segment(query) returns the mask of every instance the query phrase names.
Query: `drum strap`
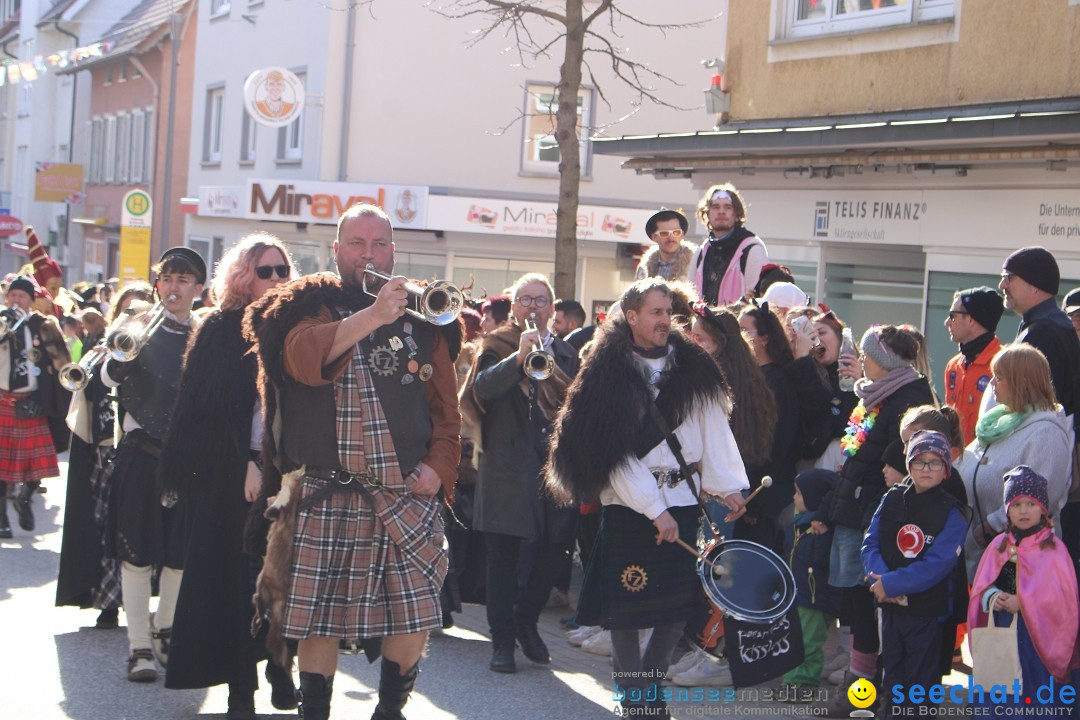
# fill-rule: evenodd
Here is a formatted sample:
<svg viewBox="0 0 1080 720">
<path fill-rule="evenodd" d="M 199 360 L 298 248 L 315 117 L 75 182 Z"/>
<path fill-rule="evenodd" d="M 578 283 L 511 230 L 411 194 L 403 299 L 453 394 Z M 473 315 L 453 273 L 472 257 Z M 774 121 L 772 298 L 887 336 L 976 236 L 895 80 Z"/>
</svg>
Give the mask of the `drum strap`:
<svg viewBox="0 0 1080 720">
<path fill-rule="evenodd" d="M 718 527 L 713 523 L 704 505 L 696 483 L 693 478 L 693 471 L 683 457 L 681 446 L 663 415 L 655 403 L 651 403 L 648 408 L 656 425 L 664 436 L 666 441 L 679 464 L 681 472 L 697 501 L 705 522 L 709 525 L 715 537 L 720 537 L 721 534 Z"/>
</svg>

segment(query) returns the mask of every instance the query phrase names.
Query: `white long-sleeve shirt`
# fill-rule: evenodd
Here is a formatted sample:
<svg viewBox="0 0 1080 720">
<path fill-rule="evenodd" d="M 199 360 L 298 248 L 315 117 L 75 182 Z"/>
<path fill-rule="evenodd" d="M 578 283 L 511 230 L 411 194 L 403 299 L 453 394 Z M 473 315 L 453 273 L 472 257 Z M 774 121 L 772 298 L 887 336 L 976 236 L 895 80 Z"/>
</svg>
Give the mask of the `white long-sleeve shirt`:
<svg viewBox="0 0 1080 720">
<path fill-rule="evenodd" d="M 687 464 L 700 463 L 700 474 L 694 478 L 701 492 L 722 497 L 749 488 L 748 478 L 732 433 L 724 406 L 719 401 L 710 401 L 695 409 L 674 431 Z M 612 473 L 609 485 L 601 493 L 600 499 L 603 505 L 620 504 L 653 519 L 670 507 L 697 505 L 697 501 L 685 479 L 673 487 L 659 487 L 653 471 L 679 469 L 679 464 L 666 441 L 662 441 L 641 459 L 632 455 Z M 656 361 L 645 361 L 652 365 Z"/>
</svg>

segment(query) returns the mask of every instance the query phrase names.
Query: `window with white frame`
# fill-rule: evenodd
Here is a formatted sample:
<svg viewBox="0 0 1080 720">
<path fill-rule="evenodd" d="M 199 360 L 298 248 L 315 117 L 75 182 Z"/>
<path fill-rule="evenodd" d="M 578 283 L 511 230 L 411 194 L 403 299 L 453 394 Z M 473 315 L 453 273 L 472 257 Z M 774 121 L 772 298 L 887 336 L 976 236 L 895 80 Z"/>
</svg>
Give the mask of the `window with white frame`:
<svg viewBox="0 0 1080 720">
<path fill-rule="evenodd" d="M 301 112 L 294 121 L 278 130 L 277 157 L 278 162 L 291 164 L 301 162 L 303 155 L 304 119 L 305 113 Z M 306 79 L 304 73 L 295 73 L 303 86 Z"/>
<path fill-rule="evenodd" d="M 20 8 L 21 0 L 0 0 L 0 21 L 6 22 L 19 14 Z"/>
<path fill-rule="evenodd" d="M 209 163 L 220 163 L 222 159 L 223 129 L 224 86 L 215 86 L 207 90 L 204 130 L 203 155 L 203 161 Z"/>
<path fill-rule="evenodd" d="M 131 116 L 127 114 L 120 114 L 117 118 L 117 135 L 115 161 L 116 165 L 114 176 L 117 182 L 124 183 L 129 182 L 130 172 L 131 142 Z"/>
<path fill-rule="evenodd" d="M 104 119 L 100 118 L 93 118 L 90 122 L 90 145 L 88 163 L 88 182 L 96 184 L 102 182 L 102 161 L 104 137 Z"/>
<path fill-rule="evenodd" d="M 102 161 L 103 170 L 102 175 L 102 182 L 111 183 L 115 181 L 115 172 L 116 142 L 117 120 L 115 116 L 105 116 Z"/>
<path fill-rule="evenodd" d="M 146 135 L 146 114 L 139 109 L 132 112 L 131 123 L 130 162 L 130 182 L 135 183 L 141 183 L 146 179 L 145 168 L 145 159 L 147 149 L 145 145 Z"/>
<path fill-rule="evenodd" d="M 784 14 L 784 38 L 810 37 L 886 28 L 952 18 L 954 14 L 954 0 L 778 0 Z"/>
<path fill-rule="evenodd" d="M 210 5 L 210 17 L 216 17 L 229 14 L 230 8 L 230 0 L 211 0 Z"/>
<path fill-rule="evenodd" d="M 558 108 L 558 98 L 555 86 L 530 83 L 527 87 L 525 109 L 525 134 L 521 167 L 524 173 L 557 175 L 561 155 L 555 136 L 556 115 Z M 587 138 L 592 125 L 593 89 L 581 88 L 577 98 L 578 130 L 580 141 L 580 158 L 582 175 L 588 178 L 591 168 L 591 144 Z"/>
<path fill-rule="evenodd" d="M 246 164 L 254 163 L 255 159 L 256 141 L 256 131 L 257 125 L 249 113 L 245 109 L 242 115 L 241 146 L 240 149 L 240 162 Z"/>
</svg>

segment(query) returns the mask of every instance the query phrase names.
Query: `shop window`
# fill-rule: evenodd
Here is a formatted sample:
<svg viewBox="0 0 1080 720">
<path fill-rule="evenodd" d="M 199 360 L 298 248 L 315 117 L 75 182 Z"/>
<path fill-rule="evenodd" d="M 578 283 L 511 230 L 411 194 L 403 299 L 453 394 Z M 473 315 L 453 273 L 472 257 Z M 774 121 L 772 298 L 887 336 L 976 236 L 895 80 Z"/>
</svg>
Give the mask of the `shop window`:
<svg viewBox="0 0 1080 720">
<path fill-rule="evenodd" d="M 954 0 L 779 0 L 784 16 L 784 37 L 791 38 L 809 37 L 888 28 L 954 17 Z"/>
<path fill-rule="evenodd" d="M 521 169 L 523 173 L 557 176 L 561 155 L 554 135 L 558 98 L 555 86 L 530 83 L 527 87 L 524 115 L 525 134 Z M 592 128 L 593 89 L 584 88 L 579 91 L 577 101 L 578 127 L 582 176 L 589 177 L 591 173 L 591 144 L 587 138 Z"/>
</svg>

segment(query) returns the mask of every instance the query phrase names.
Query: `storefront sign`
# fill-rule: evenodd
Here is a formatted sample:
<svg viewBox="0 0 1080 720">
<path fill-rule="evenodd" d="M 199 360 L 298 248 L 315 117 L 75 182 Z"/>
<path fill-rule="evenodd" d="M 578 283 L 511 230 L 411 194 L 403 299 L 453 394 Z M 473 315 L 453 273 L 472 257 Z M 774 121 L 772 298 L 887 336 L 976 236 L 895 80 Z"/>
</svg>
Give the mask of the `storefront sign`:
<svg viewBox="0 0 1080 720">
<path fill-rule="evenodd" d="M 335 224 L 343 211 L 357 203 L 370 203 L 380 207 L 390 216 L 395 228 L 428 228 L 428 188 L 424 186 L 340 183 L 305 181 L 250 180 L 248 184 L 247 201 L 244 208 L 247 219 Z"/>
<path fill-rule="evenodd" d="M 45 162 L 38 162 L 35 166 L 35 191 L 34 200 L 40 202 L 64 202 L 74 204 L 80 204 L 83 200 L 83 183 L 84 173 L 82 164 L 64 164 Z"/>
<path fill-rule="evenodd" d="M 152 216 L 152 201 L 150 195 L 141 190 L 132 190 L 125 194 L 122 203 L 122 212 L 120 242 L 119 276 L 121 286 L 134 281 L 147 281 L 149 277 Z"/>
<path fill-rule="evenodd" d="M 246 217 L 246 189 L 241 186 L 200 186 L 199 192 L 198 216 L 242 218 Z"/>
<path fill-rule="evenodd" d="M 7 237 L 19 234 L 23 229 L 23 224 L 21 220 L 12 216 L 6 215 L 0 215 L 0 237 Z"/>
<path fill-rule="evenodd" d="M 428 226 L 432 229 L 488 234 L 529 236 L 534 237 L 554 237 L 556 233 L 557 205 L 553 202 L 534 202 L 485 198 L 430 196 L 428 203 Z M 577 237 L 581 239 L 644 244 L 649 241 L 644 234 L 645 223 L 655 211 L 590 205 L 580 205 L 577 217 Z"/>
</svg>

